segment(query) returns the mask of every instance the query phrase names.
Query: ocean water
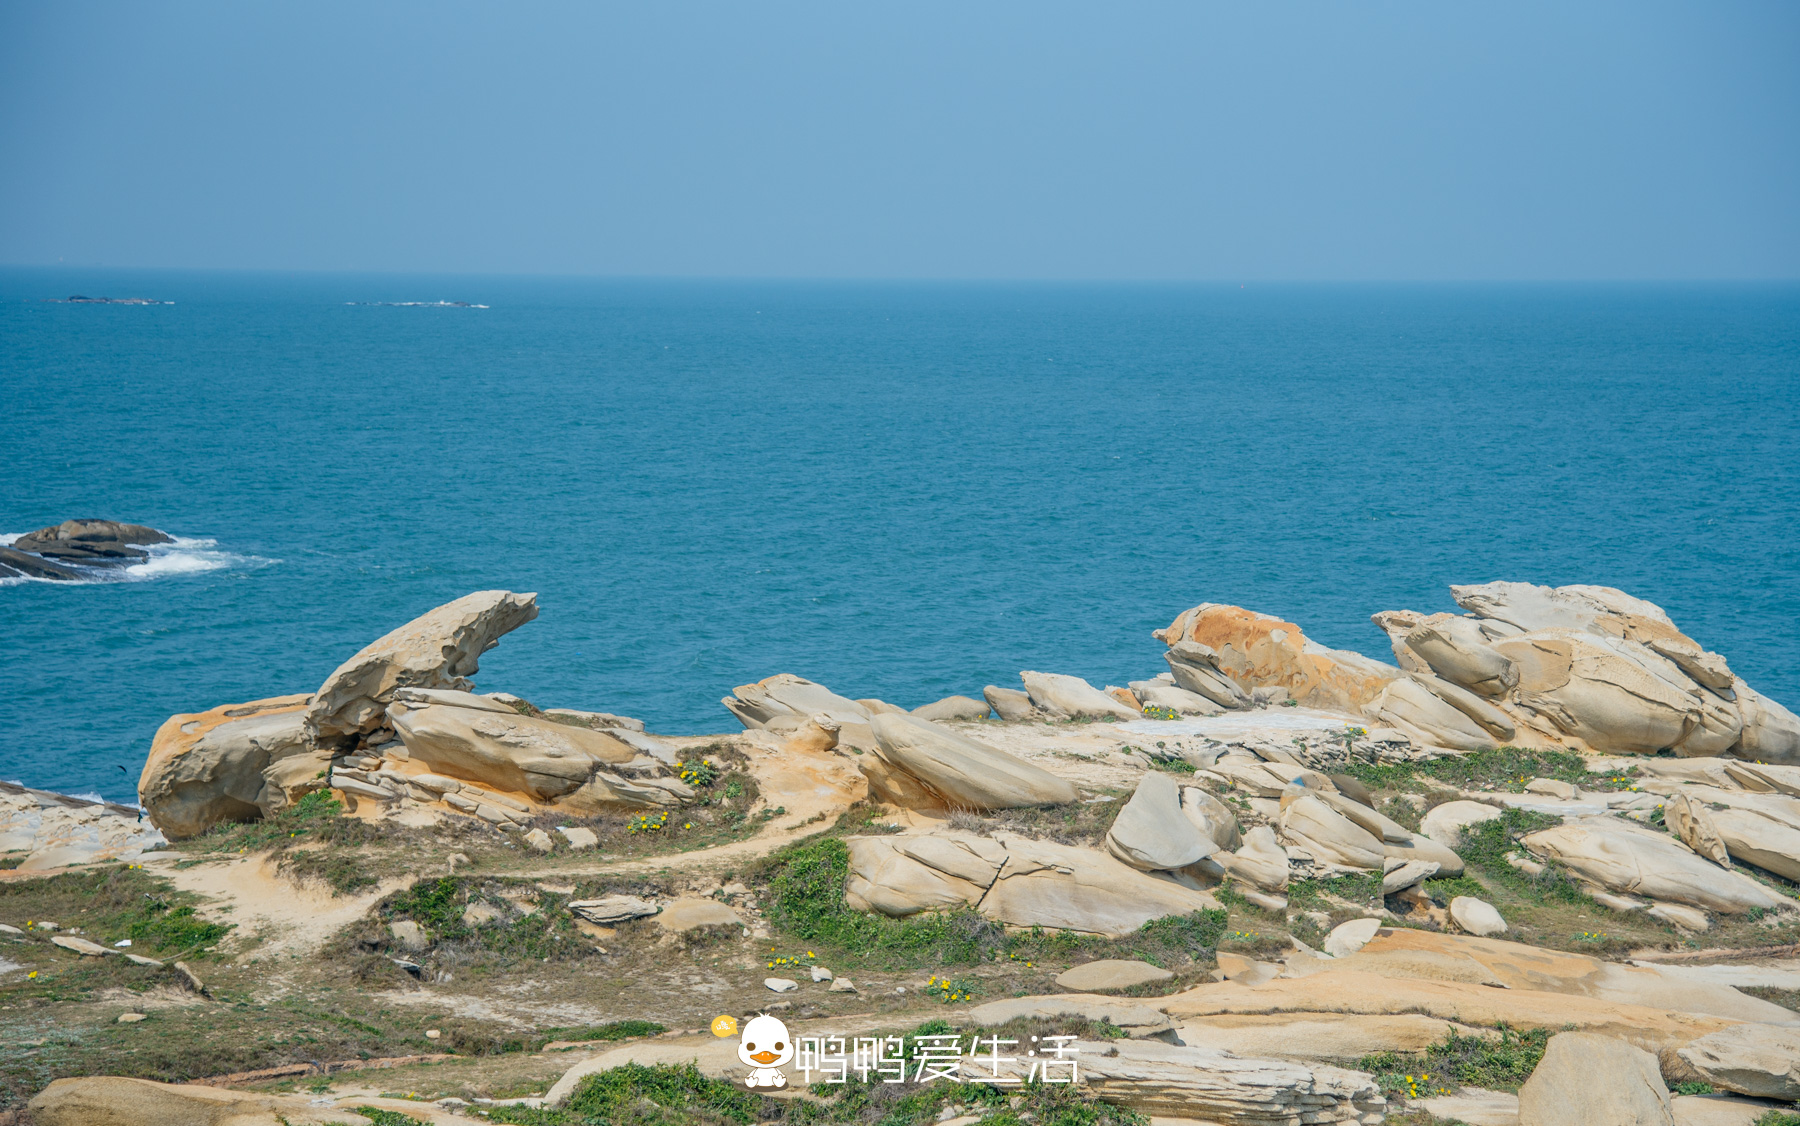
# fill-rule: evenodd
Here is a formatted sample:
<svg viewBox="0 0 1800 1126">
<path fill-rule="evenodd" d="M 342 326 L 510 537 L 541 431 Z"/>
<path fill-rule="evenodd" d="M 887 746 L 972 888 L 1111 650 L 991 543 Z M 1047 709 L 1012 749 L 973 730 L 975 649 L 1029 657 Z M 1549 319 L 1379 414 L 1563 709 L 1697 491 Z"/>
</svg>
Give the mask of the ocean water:
<svg viewBox="0 0 1800 1126">
<path fill-rule="evenodd" d="M 311 688 L 355 649 L 418 613 L 476 588 L 539 591 L 542 614 L 483 658 L 479 684 L 555 705 L 629 713 L 670 734 L 733 729 L 718 701 L 735 685 L 785 670 L 908 707 L 1041 668 L 1119 684 L 1163 669 L 1151 632 L 1200 600 L 1237 603 L 1292 618 L 1318 641 L 1392 659 L 1370 612 L 1454 609 L 1446 585 L 1500 579 L 1613 585 L 1656 602 L 1762 691 L 1800 707 L 1800 286 L 1135 286 L 668 282 L 13 270 L 0 272 L 0 534 L 90 515 L 153 524 L 184 539 L 121 582 L 0 586 L 0 778 L 129 800 L 154 728 L 171 713 Z M 50 303 L 70 293 L 166 298 L 158 307 Z M 488 308 L 349 304 L 445 300 Z"/>
</svg>

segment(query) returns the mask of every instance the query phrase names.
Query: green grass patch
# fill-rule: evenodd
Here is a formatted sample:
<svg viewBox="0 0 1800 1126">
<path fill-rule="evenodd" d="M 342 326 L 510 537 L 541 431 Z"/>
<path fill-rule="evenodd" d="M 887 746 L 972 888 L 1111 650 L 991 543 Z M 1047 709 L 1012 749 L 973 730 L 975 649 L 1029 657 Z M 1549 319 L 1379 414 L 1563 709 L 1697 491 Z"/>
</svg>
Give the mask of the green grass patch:
<svg viewBox="0 0 1800 1126">
<path fill-rule="evenodd" d="M 1483 787 L 1522 792 L 1525 783 L 1539 776 L 1569 782 L 1591 790 L 1617 789 L 1630 784 L 1630 776 L 1593 774 L 1588 771 L 1584 757 L 1572 752 L 1523 748 L 1508 746 L 1414 763 L 1380 764 L 1349 762 L 1340 769 L 1373 789 L 1402 790 L 1422 776 L 1462 788 Z"/>
<path fill-rule="evenodd" d="M 616 1041 L 658 1035 L 667 1030 L 664 1025 L 655 1022 L 642 1020 L 626 1020 L 591 1026 L 550 1028 L 541 1031 L 539 1035 L 549 1041 L 581 1042 L 592 1041 Z"/>
<path fill-rule="evenodd" d="M 197 951 L 215 946 L 233 929 L 232 925 L 207 922 L 196 917 L 194 907 L 187 905 L 171 907 L 161 900 L 146 905 L 143 916 L 129 925 L 128 933 L 134 944 L 147 944 L 158 952 L 172 951 L 179 952 Z"/>
<path fill-rule="evenodd" d="M 1505 860 L 1509 852 L 1526 853 L 1519 839 L 1531 832 L 1561 824 L 1560 817 L 1507 808 L 1500 817 L 1465 828 L 1457 851 L 1469 867 L 1479 869 L 1483 876 L 1506 888 L 1520 898 L 1535 902 L 1592 903 L 1591 899 L 1578 881 L 1559 865 L 1547 862 L 1539 875 L 1532 875 L 1515 868 Z"/>
<path fill-rule="evenodd" d="M 1776 1109 L 1772 1109 L 1754 1121 L 1754 1126 L 1800 1126 L 1800 1113 Z"/>
<path fill-rule="evenodd" d="M 1384 1093 L 1420 1097 L 1459 1085 L 1514 1092 L 1528 1078 L 1541 1059 L 1552 1031 L 1541 1028 L 1518 1033 L 1501 1025 L 1499 1041 L 1461 1036 L 1452 1029 L 1444 1041 L 1419 1054 L 1384 1052 L 1362 1058 L 1356 1068 L 1374 1074 Z"/>
<path fill-rule="evenodd" d="M 422 1120 L 399 1112 L 367 1106 L 355 1107 L 355 1113 L 367 1118 L 376 1126 L 419 1126 Z"/>
</svg>

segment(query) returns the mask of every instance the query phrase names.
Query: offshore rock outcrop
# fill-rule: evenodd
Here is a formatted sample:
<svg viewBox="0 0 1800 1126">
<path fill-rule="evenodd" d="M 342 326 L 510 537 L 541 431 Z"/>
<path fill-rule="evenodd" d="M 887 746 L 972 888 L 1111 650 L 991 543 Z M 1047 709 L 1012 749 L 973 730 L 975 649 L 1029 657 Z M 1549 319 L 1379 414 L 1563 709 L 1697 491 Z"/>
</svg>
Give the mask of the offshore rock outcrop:
<svg viewBox="0 0 1800 1126">
<path fill-rule="evenodd" d="M 113 568 L 142 563 L 150 558 L 145 546 L 175 542 L 171 535 L 148 526 L 95 519 L 78 519 L 39 529 L 15 538 L 10 546 L 0 546 L 0 578 L 33 578 L 57 581 L 79 581 L 87 576 L 83 568 Z"/>
</svg>

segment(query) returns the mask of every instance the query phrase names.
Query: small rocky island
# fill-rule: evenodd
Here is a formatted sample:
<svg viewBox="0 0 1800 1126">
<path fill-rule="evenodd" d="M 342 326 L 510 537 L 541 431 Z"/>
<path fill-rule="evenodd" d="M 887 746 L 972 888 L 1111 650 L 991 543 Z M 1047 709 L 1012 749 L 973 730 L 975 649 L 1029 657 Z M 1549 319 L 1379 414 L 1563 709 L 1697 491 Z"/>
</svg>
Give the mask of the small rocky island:
<svg viewBox="0 0 1800 1126">
<path fill-rule="evenodd" d="M 118 568 L 145 562 L 150 558 L 144 546 L 175 542 L 171 535 L 147 526 L 97 519 L 74 519 L 18 536 L 10 546 L 0 546 L 0 578 L 26 577 L 56 581 L 80 581 L 93 577 L 93 568 Z"/>
<path fill-rule="evenodd" d="M 784 673 L 736 687 L 720 701 L 738 729 L 705 736 L 656 736 L 635 718 L 477 689 L 480 656 L 538 615 L 535 594 L 481 590 L 428 612 L 355 652 L 314 689 L 170 716 L 149 748 L 138 788 L 145 816 L 14 788 L 0 791 L 0 1016 L 56 1050 L 0 1048 L 0 1107 L 37 1126 L 213 1121 L 291 1123 L 933 1122 L 1316 1124 L 1786 1124 L 1800 1084 L 1800 716 L 1758 692 L 1654 605 L 1612 588 L 1499 582 L 1451 588 L 1462 614 L 1379 611 L 1394 663 L 1317 645 L 1295 623 L 1233 605 L 1199 603 L 1156 632 L 1142 679 L 1106 686 L 1048 671 L 909 709 Z M 747 1092 L 736 1041 L 708 1031 L 716 1018 L 779 1015 L 797 1041 L 892 1037 L 906 1058 L 957 1041 L 962 1083 L 848 1077 L 836 1087 L 815 1067 L 779 1096 Z M 1058 1090 L 1022 1052 L 977 1052 L 1054 1036 L 1079 1060 L 1079 1081 Z M 32 543 L 137 546 L 125 536 L 83 540 L 66 524 Z"/>
</svg>

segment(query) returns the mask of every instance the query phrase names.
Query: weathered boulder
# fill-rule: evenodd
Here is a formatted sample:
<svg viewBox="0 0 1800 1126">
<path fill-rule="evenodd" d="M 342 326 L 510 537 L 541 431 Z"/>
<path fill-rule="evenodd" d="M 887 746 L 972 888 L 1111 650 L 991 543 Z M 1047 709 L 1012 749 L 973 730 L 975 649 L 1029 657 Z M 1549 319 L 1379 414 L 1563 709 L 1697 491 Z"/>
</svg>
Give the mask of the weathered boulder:
<svg viewBox="0 0 1800 1126">
<path fill-rule="evenodd" d="M 884 714 L 874 717 L 870 723 L 876 742 L 875 758 L 892 773 L 911 779 L 939 807 L 979 810 L 1058 804 L 1074 801 L 1080 794 L 1073 784 L 1016 757 L 913 715 Z M 870 784 L 883 799 L 910 805 L 921 801 L 917 790 L 898 791 L 888 774 L 870 774 Z"/>
<path fill-rule="evenodd" d="M 1536 856 L 1556 860 L 1578 875 L 1611 891 L 1665 900 L 1727 914 L 1743 914 L 1755 908 L 1770 910 L 1791 904 L 1760 884 L 1736 872 L 1727 872 L 1665 836 L 1607 816 L 1582 818 L 1527 835 L 1521 842 Z"/>
<path fill-rule="evenodd" d="M 1455 848 L 1460 844 L 1464 832 L 1476 825 L 1499 818 L 1504 814 L 1500 808 L 1480 802 L 1457 800 L 1438 805 L 1427 811 L 1421 820 L 1421 834 L 1446 847 Z"/>
<path fill-rule="evenodd" d="M 1407 648 L 1420 657 L 1436 675 L 1451 683 L 1488 697 L 1503 696 L 1518 684 L 1518 673 L 1511 660 L 1490 646 L 1490 638 L 1473 619 L 1445 616 L 1442 620 L 1420 625 L 1407 634 L 1405 641 Z"/>
<path fill-rule="evenodd" d="M 1564 1031 L 1551 1037 L 1542 1059 L 1519 1091 L 1519 1126 L 1675 1126 L 1670 1097 L 1655 1056 L 1624 1041 L 1590 1033 Z"/>
<path fill-rule="evenodd" d="M 1462 875 L 1465 869 L 1464 860 L 1453 850 L 1420 834 L 1414 834 L 1411 840 L 1406 842 L 1384 841 L 1382 846 L 1385 859 L 1407 862 L 1435 862 L 1440 866 L 1440 875 L 1447 878 Z"/>
<path fill-rule="evenodd" d="M 469 691 L 481 655 L 496 645 L 501 636 L 537 617 L 536 595 L 494 590 L 475 592 L 441 606 L 387 634 L 362 649 L 334 671 L 315 694 L 306 718 L 307 733 L 319 747 L 345 744 L 382 726 L 386 709 L 396 688 L 439 688 Z"/>
<path fill-rule="evenodd" d="M 1132 797 L 1126 802 L 1108 831 L 1105 842 L 1108 851 L 1123 862 L 1144 871 L 1181 869 L 1217 851 L 1220 846 L 1183 813 L 1180 789 L 1167 774 L 1151 770 L 1142 776 Z"/>
<path fill-rule="evenodd" d="M 910 713 L 934 722 L 961 720 L 970 721 L 986 719 L 990 712 L 990 706 L 986 700 L 977 700 L 966 696 L 953 695 L 915 709 Z"/>
<path fill-rule="evenodd" d="M 1498 740 L 1507 741 L 1513 740 L 1517 734 L 1516 724 L 1503 710 L 1475 693 L 1429 673 L 1414 673 L 1412 680 L 1441 700 L 1460 711 Z"/>
<path fill-rule="evenodd" d="M 1665 823 L 1672 833 L 1696 853 L 1726 868 L 1731 867 L 1731 858 L 1711 813 L 1703 804 L 1693 801 L 1685 794 L 1676 794 L 1664 804 Z"/>
<path fill-rule="evenodd" d="M 1736 678 L 1721 655 L 1703 650 L 1699 645 L 1684 638 L 1659 638 L 1644 642 L 1647 648 L 1672 662 L 1694 681 L 1721 694 L 1727 700 L 1733 699 L 1734 682 Z"/>
<path fill-rule="evenodd" d="M 1517 703 L 1562 736 L 1573 738 L 1601 753 L 1651 754 L 1671 748 L 1688 755 L 1718 755 L 1738 743 L 1743 725 L 1737 706 L 1693 682 L 1671 663 L 1635 642 L 1568 629 L 1543 629 L 1497 641 L 1493 647 L 1513 661 L 1519 672 Z"/>
<path fill-rule="evenodd" d="M 1678 639 L 1694 646 L 1661 608 L 1613 588 L 1585 585 L 1552 588 L 1525 583 L 1503 581 L 1476 585 L 1453 585 L 1449 588 L 1456 603 L 1481 619 L 1506 623 L 1520 632 L 1564 628 L 1643 643 L 1659 639 Z"/>
<path fill-rule="evenodd" d="M 1181 810 L 1184 817 L 1222 850 L 1237 850 L 1243 843 L 1239 825 L 1234 814 L 1222 801 L 1200 787 L 1188 786 L 1181 789 Z"/>
<path fill-rule="evenodd" d="M 1411 678 L 1399 678 L 1387 684 L 1380 694 L 1365 710 L 1372 718 L 1422 736 L 1424 742 L 1459 750 L 1484 750 L 1496 746 L 1494 738 L 1463 711 L 1446 702 Z"/>
<path fill-rule="evenodd" d="M 1170 981 L 1175 976 L 1172 972 L 1142 961 L 1122 959 L 1104 959 L 1073 966 L 1055 979 L 1058 986 L 1074 992 L 1089 993 L 1107 993 Z"/>
<path fill-rule="evenodd" d="M 581 812 L 595 812 L 609 807 L 646 808 L 676 804 L 694 795 L 661 761 L 641 754 L 609 733 L 544 719 L 439 703 L 420 707 L 397 701 L 388 707 L 388 716 L 413 761 L 433 773 L 480 784 L 490 790 L 526 795 L 530 799 Z"/>
<path fill-rule="evenodd" d="M 174 538 L 166 533 L 147 526 L 96 519 L 75 519 L 27 533 L 16 538 L 10 546 L 14 551 L 25 552 L 61 563 L 94 566 L 128 565 L 148 560 L 149 553 L 141 550 L 141 546 L 175 542 Z"/>
<path fill-rule="evenodd" d="M 1215 899 L 1171 880 L 1149 876 L 1097 851 L 1002 834 L 989 838 L 959 832 L 928 835 L 852 838 L 845 901 L 851 908 L 900 917 L 924 911 L 973 906 L 987 917 L 1010 926 L 1043 928 L 1119 937 L 1153 919 L 1217 907 Z"/>
<path fill-rule="evenodd" d="M 1221 709 L 1247 707 L 1252 703 L 1250 696 L 1218 666 L 1218 654 L 1209 647 L 1189 640 L 1175 640 L 1164 656 L 1170 670 L 1170 675 L 1176 686 L 1209 702 Z"/>
<path fill-rule="evenodd" d="M 1296 800 L 1283 809 L 1280 819 L 1281 835 L 1291 849 L 1305 853 L 1316 861 L 1354 868 L 1382 870 L 1384 857 L 1383 842 L 1315 796 L 1309 794 Z"/>
<path fill-rule="evenodd" d="M 1077 717 L 1096 718 L 1110 716 L 1123 719 L 1141 719 L 1141 711 L 1124 704 L 1076 676 L 1027 670 L 1019 673 L 1025 689 L 1035 706 L 1054 718 Z"/>
<path fill-rule="evenodd" d="M 1451 900 L 1448 909 L 1452 921 L 1465 933 L 1482 937 L 1489 937 L 1505 933 L 1509 928 L 1497 909 L 1479 898 L 1458 895 Z"/>
<path fill-rule="evenodd" d="M 1146 708 L 1161 708 L 1185 715 L 1217 716 L 1224 713 L 1225 708 L 1206 696 L 1175 684 L 1156 681 L 1132 681 L 1129 686 Z"/>
<path fill-rule="evenodd" d="M 1243 835 L 1243 845 L 1232 854 L 1219 854 L 1215 857 L 1232 877 L 1268 892 L 1278 891 L 1288 886 L 1290 871 L 1289 858 L 1269 826 L 1257 826 Z"/>
<path fill-rule="evenodd" d="M 793 717 L 802 721 L 820 714 L 838 724 L 867 724 L 871 713 L 856 701 L 836 694 L 824 686 L 794 675 L 783 673 L 734 689 L 734 695 L 723 699 L 722 704 L 749 729 L 761 729 L 778 717 Z"/>
<path fill-rule="evenodd" d="M 1040 718 L 1040 714 L 1032 703 L 1029 694 L 1021 690 L 989 685 L 983 689 L 983 697 L 1002 721 L 1017 722 Z"/>
<path fill-rule="evenodd" d="M 655 917 L 657 925 L 664 931 L 677 934 L 688 934 L 712 930 L 736 930 L 745 926 L 742 917 L 727 904 L 712 899 L 688 897 L 677 899 L 667 904 Z"/>
<path fill-rule="evenodd" d="M 1785 1102 L 1800 1102 L 1800 1027 L 1741 1024 L 1702 1037 L 1675 1052 L 1679 1058 L 1713 1086 L 1751 1096 Z"/>
<path fill-rule="evenodd" d="M 1356 712 L 1375 699 L 1385 685 L 1400 675 L 1400 669 L 1349 651 L 1334 650 L 1312 643 L 1294 623 L 1233 606 L 1204 603 L 1178 615 L 1171 625 L 1153 635 L 1179 653 L 1178 642 L 1193 642 L 1213 652 L 1217 668 L 1244 692 L 1262 686 L 1281 686 L 1301 705 Z M 1184 687 L 1208 694 L 1182 681 L 1173 660 L 1170 667 Z"/>
<path fill-rule="evenodd" d="M 1374 939 L 1381 926 L 1380 918 L 1361 918 L 1347 921 L 1338 925 L 1326 936 L 1323 946 L 1325 952 L 1335 958 L 1345 958 L 1356 953 Z"/>
<path fill-rule="evenodd" d="M 1760 763 L 1800 766 L 1800 717 L 1787 708 L 1751 689 L 1742 680 L 1735 680 L 1734 694 L 1742 725 L 1739 743 L 1732 753 L 1743 759 Z"/>
<path fill-rule="evenodd" d="M 1712 832 L 1731 858 L 1760 867 L 1791 880 L 1800 880 L 1800 831 L 1794 825 L 1754 811 L 1730 808 L 1724 810 L 1708 811 Z"/>
<path fill-rule="evenodd" d="M 255 820 L 286 803 L 286 789 L 279 783 L 272 788 L 264 773 L 273 765 L 292 756 L 311 756 L 303 724 L 311 696 L 294 695 L 216 707 L 206 712 L 174 715 L 158 729 L 139 780 L 139 799 L 152 823 L 172 841 L 195 836 L 222 822 Z"/>
</svg>

